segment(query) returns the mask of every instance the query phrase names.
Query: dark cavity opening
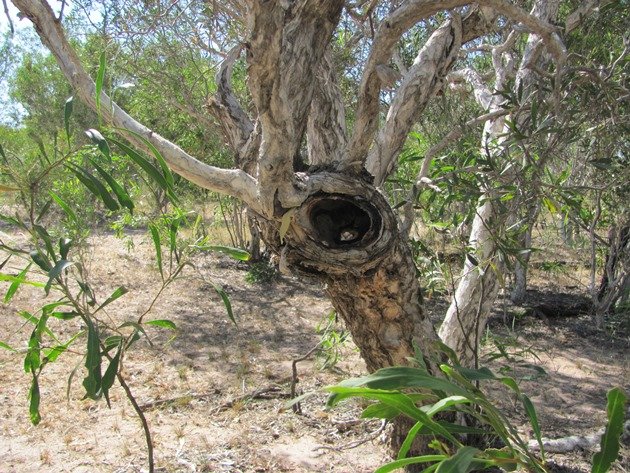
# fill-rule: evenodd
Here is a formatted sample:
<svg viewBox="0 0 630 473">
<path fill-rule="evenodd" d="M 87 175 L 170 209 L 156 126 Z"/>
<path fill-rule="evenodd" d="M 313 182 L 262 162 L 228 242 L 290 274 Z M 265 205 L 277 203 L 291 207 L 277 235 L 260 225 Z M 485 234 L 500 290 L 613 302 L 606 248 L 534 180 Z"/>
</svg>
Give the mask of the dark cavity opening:
<svg viewBox="0 0 630 473">
<path fill-rule="evenodd" d="M 310 211 L 310 222 L 320 242 L 328 247 L 335 248 L 361 243 L 365 244 L 369 242 L 363 239 L 370 240 L 380 225 L 380 220 L 376 211 L 371 205 L 365 202 L 358 203 L 346 197 L 331 197 L 321 199 L 314 203 Z"/>
</svg>

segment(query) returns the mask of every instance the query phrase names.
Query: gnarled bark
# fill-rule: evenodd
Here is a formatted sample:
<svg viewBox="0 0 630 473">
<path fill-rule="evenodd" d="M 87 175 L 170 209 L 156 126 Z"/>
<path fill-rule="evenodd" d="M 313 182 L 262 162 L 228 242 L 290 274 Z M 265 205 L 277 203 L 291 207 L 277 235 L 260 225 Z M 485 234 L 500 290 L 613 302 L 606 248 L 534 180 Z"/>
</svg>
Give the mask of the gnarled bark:
<svg viewBox="0 0 630 473">
<path fill-rule="evenodd" d="M 295 214 L 283 253 L 292 267 L 320 278 L 326 282 L 331 301 L 351 332 L 370 371 L 387 366 L 406 364 L 414 354 L 414 343 L 426 355 L 437 360 L 439 356 L 433 342 L 438 341 L 434 328 L 422 311 L 421 295 L 413 261 L 406 241 L 400 236 L 395 215 L 385 198 L 370 184 L 345 175 L 323 172 L 310 177 L 310 195 Z"/>
</svg>

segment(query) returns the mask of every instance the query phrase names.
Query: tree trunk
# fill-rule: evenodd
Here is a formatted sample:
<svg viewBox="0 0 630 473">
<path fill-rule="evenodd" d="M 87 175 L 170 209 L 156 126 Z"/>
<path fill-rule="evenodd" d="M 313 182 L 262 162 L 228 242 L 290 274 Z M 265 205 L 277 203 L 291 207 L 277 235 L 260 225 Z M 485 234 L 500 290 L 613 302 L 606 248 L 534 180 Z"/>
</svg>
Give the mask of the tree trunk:
<svg viewBox="0 0 630 473">
<path fill-rule="evenodd" d="M 499 288 L 497 273 L 501 266 L 495 258 L 496 247 L 492 230 L 500 227 L 505 217 L 498 213 L 491 199 L 484 195 L 485 200 L 478 209 L 472 224 L 472 228 L 469 240 L 469 246 L 476 249 L 476 253 L 467 256 L 459 283 L 452 301 L 445 318 L 439 330 L 439 335 L 443 342 L 454 350 L 460 358 L 460 362 L 465 366 L 475 365 L 478 343 L 484 329 Z"/>
<path fill-rule="evenodd" d="M 430 366 L 439 356 L 435 343 L 438 339 L 432 324 L 423 312 L 420 289 L 412 256 L 407 244 L 400 235 L 395 214 L 385 198 L 369 183 L 350 175 L 323 172 L 310 176 L 310 195 L 294 213 L 290 228 L 286 235 L 286 245 L 280 250 L 283 265 L 316 278 L 326 283 L 327 291 L 336 310 L 344 320 L 370 371 L 388 366 L 408 364 L 408 358 L 414 356 L 416 345 L 425 356 Z"/>
</svg>

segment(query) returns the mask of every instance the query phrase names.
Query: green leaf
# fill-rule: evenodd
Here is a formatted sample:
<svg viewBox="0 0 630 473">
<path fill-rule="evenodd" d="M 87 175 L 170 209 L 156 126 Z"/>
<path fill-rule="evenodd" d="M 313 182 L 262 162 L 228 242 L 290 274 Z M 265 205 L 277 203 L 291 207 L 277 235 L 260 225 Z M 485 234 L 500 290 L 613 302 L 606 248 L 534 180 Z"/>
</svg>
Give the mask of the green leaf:
<svg viewBox="0 0 630 473">
<path fill-rule="evenodd" d="M 422 456 L 402 459 L 397 460 L 384 465 L 376 469 L 374 473 L 388 473 L 405 467 L 412 464 L 424 463 L 433 462 L 439 462 L 447 458 L 445 455 L 426 455 Z M 423 473 L 428 471 L 432 471 L 434 468 L 424 470 Z"/>
<path fill-rule="evenodd" d="M 449 396 L 438 401 L 425 411 L 431 418 L 437 413 L 446 410 L 451 407 L 457 405 L 465 403 L 469 403 L 472 401 L 466 397 L 460 396 Z"/>
<path fill-rule="evenodd" d="M 109 352 L 112 348 L 117 347 L 124 341 L 123 337 L 118 335 L 114 335 L 114 336 L 107 337 L 103 342 L 104 347 L 106 352 Z"/>
<path fill-rule="evenodd" d="M 50 199 L 46 201 L 46 202 L 39 212 L 35 220 L 35 222 L 40 222 L 44 216 L 45 216 L 49 209 L 52 203 L 52 199 Z"/>
<path fill-rule="evenodd" d="M 54 201 L 61 207 L 64 212 L 69 218 L 71 220 L 76 224 L 78 223 L 78 219 L 74 211 L 70 208 L 68 204 L 52 191 L 48 191 Z"/>
<path fill-rule="evenodd" d="M 455 455 L 443 461 L 437 468 L 436 473 L 466 473 L 474 468 L 473 461 L 474 457 L 479 451 L 478 449 L 471 447 L 465 446 L 460 448 L 459 448 Z"/>
<path fill-rule="evenodd" d="M 360 397 L 379 401 L 396 409 L 401 413 L 417 421 L 421 422 L 434 433 L 442 436 L 457 445 L 460 444 L 454 436 L 445 428 L 431 419 L 428 415 L 418 408 L 410 397 L 397 391 L 389 391 L 377 389 L 353 387 L 346 387 L 341 385 L 329 386 L 324 389 L 332 393 L 327 402 L 327 407 L 332 407 L 342 400 L 349 397 Z"/>
<path fill-rule="evenodd" d="M 26 275 L 33 263 L 29 263 L 16 277 L 16 281 L 13 281 L 6 293 L 4 298 L 4 302 L 7 303 L 11 300 L 17 291 L 20 286 L 25 280 Z"/>
<path fill-rule="evenodd" d="M 151 163 L 139 153 L 130 147 L 119 141 L 111 138 L 111 141 L 124 151 L 127 155 L 147 173 L 152 180 L 158 184 L 161 188 L 165 190 L 171 199 L 171 200 L 176 201 L 177 199 L 173 192 L 172 187 L 166 179 L 155 166 Z"/>
<path fill-rule="evenodd" d="M 41 416 L 39 411 L 40 401 L 41 399 L 38 381 L 38 376 L 33 372 L 33 378 L 31 386 L 29 390 L 28 396 L 29 400 L 29 411 L 30 419 L 33 425 L 38 425 L 41 420 Z"/>
<path fill-rule="evenodd" d="M 60 256 L 62 259 L 66 259 L 73 242 L 71 239 L 65 238 L 60 238 L 59 242 Z"/>
<path fill-rule="evenodd" d="M 64 344 L 55 346 L 55 347 L 45 350 L 44 351 L 44 359 L 48 362 L 54 362 L 61 354 L 65 352 L 68 348 L 83 332 L 78 332 L 67 342 Z"/>
<path fill-rule="evenodd" d="M 56 311 L 49 314 L 53 317 L 62 320 L 71 320 L 75 318 L 80 315 L 78 312 L 70 311 L 72 312 L 64 312 Z"/>
<path fill-rule="evenodd" d="M 113 191 L 117 198 L 120 205 L 127 208 L 132 213 L 134 209 L 134 204 L 132 200 L 127 192 L 122 185 L 121 185 L 108 173 L 93 160 L 89 159 L 97 171 L 105 180 Z"/>
<path fill-rule="evenodd" d="M 122 350 L 122 340 L 118 347 L 117 352 L 110 362 L 103 376 L 101 386 L 102 392 L 104 396 L 109 407 L 111 407 L 109 396 L 109 389 L 112 387 L 119 369 L 119 364 L 121 356 Z"/>
<path fill-rule="evenodd" d="M 370 388 L 377 389 L 386 389 L 425 388 L 437 391 L 443 391 L 450 395 L 455 395 L 468 396 L 467 391 L 455 384 L 447 380 L 429 375 L 426 371 L 418 368 L 404 367 L 392 367 L 381 369 L 367 376 L 345 380 L 338 385 L 343 386 L 359 386 L 364 385 Z"/>
<path fill-rule="evenodd" d="M 74 264 L 73 262 L 62 259 L 61 258 L 49 272 L 48 275 L 49 278 L 44 289 L 47 296 L 49 294 L 52 284 L 56 279 L 60 277 L 63 271 Z"/>
<path fill-rule="evenodd" d="M 537 441 L 540 448 L 541 456 L 544 463 L 545 455 L 540 426 L 537 417 L 536 411 L 534 406 L 531 401 L 524 393 L 521 397 L 526 412 L 535 435 Z"/>
<path fill-rule="evenodd" d="M 156 159 L 159 165 L 162 170 L 163 175 L 167 183 L 172 187 L 174 184 L 174 177 L 171 171 L 162 155 L 153 144 L 140 134 L 125 128 L 124 132 L 135 136 L 139 139 L 149 148 Z"/>
<path fill-rule="evenodd" d="M 483 367 L 478 369 L 474 369 L 468 368 L 461 366 L 457 366 L 454 368 L 466 378 L 471 381 L 490 380 L 494 380 L 498 379 L 494 373 L 489 369 L 487 367 Z"/>
<path fill-rule="evenodd" d="M 70 118 L 72 114 L 73 110 L 73 96 L 70 96 L 66 101 L 64 105 L 64 125 L 66 133 L 66 137 L 69 145 L 70 143 L 70 139 L 71 135 L 70 130 Z"/>
<path fill-rule="evenodd" d="M 216 292 L 221 298 L 226 309 L 228 317 L 236 327 L 237 325 L 232 309 L 231 303 L 228 295 L 221 286 L 211 281 L 211 284 Z"/>
<path fill-rule="evenodd" d="M 5 350 L 11 351 L 15 353 L 17 353 L 17 350 L 12 347 L 11 346 L 4 342 L 0 341 L 0 348 L 7 349 Z"/>
<path fill-rule="evenodd" d="M 591 473 L 606 473 L 617 459 L 620 445 L 619 441 L 623 428 L 625 412 L 625 405 L 627 401 L 627 396 L 621 388 L 616 387 L 607 392 L 607 410 L 608 422 L 604 434 L 601 439 L 600 444 L 600 451 L 594 455 Z"/>
<path fill-rule="evenodd" d="M 169 320 L 159 319 L 155 320 L 147 321 L 146 324 L 168 329 L 173 331 L 177 330 L 177 327 L 175 323 Z"/>
<path fill-rule="evenodd" d="M 155 248 L 156 258 L 157 265 L 162 279 L 164 278 L 162 259 L 161 237 L 158 229 L 155 225 L 151 224 L 149 228 L 154 244 Z"/>
<path fill-rule="evenodd" d="M 102 381 L 101 370 L 101 355 L 99 345 L 99 338 L 97 328 L 89 317 L 85 319 L 88 328 L 87 351 L 85 363 L 87 374 L 82 383 L 86 392 L 86 397 L 95 400 L 99 398 L 101 394 L 101 385 Z"/>
<path fill-rule="evenodd" d="M 247 251 L 240 249 L 227 246 L 217 245 L 203 245 L 199 246 L 195 246 L 195 248 L 205 251 L 210 251 L 223 253 L 237 260 L 244 261 L 248 261 L 251 256 Z"/>
<path fill-rule="evenodd" d="M 34 225 L 33 227 L 37 233 L 44 242 L 46 248 L 47 254 L 55 263 L 56 261 L 56 254 L 53 247 L 52 240 L 50 236 L 45 228 L 39 225 Z"/>
<path fill-rule="evenodd" d="M 543 203 L 548 210 L 551 214 L 555 214 L 558 213 L 558 209 L 556 205 L 551 199 L 547 197 L 543 197 L 542 199 Z"/>
<path fill-rule="evenodd" d="M 385 419 L 390 420 L 394 418 L 399 414 L 398 410 L 394 408 L 383 403 L 378 403 L 372 404 L 364 409 L 361 415 L 362 418 L 372 418 Z"/>
<path fill-rule="evenodd" d="M 398 460 L 404 459 L 407 455 L 418 433 L 423 426 L 423 422 L 417 422 L 409 431 L 403 443 L 402 444 L 397 456 Z"/>
<path fill-rule="evenodd" d="M 148 342 L 150 346 L 153 346 L 152 342 L 146 333 L 145 329 L 144 329 L 140 323 L 129 321 L 122 324 L 119 328 L 132 327 L 135 329 L 135 333 L 131 338 L 126 348 L 128 348 L 136 341 L 140 338 L 139 334 L 142 333 L 146 337 Z"/>
<path fill-rule="evenodd" d="M 96 144 L 100 152 L 111 162 L 111 150 L 107 141 L 103 135 L 99 131 L 95 129 L 89 129 L 84 132 L 91 140 L 92 142 Z"/>
<path fill-rule="evenodd" d="M 106 68 L 106 57 L 105 52 L 102 52 L 99 59 L 99 68 L 97 74 L 95 86 L 95 90 L 96 98 L 95 96 L 96 108 L 97 114 L 100 115 L 101 96 L 103 89 L 104 80 Z"/>
<path fill-rule="evenodd" d="M 116 300 L 128 292 L 128 289 L 124 286 L 120 286 L 114 291 L 112 293 L 98 308 L 95 312 L 95 313 Z"/>
<path fill-rule="evenodd" d="M 117 211 L 120 207 L 116 200 L 112 197 L 104 185 L 99 180 L 86 170 L 75 165 L 71 164 L 66 164 L 65 167 L 71 171 L 95 196 L 99 197 L 110 211 Z"/>
</svg>

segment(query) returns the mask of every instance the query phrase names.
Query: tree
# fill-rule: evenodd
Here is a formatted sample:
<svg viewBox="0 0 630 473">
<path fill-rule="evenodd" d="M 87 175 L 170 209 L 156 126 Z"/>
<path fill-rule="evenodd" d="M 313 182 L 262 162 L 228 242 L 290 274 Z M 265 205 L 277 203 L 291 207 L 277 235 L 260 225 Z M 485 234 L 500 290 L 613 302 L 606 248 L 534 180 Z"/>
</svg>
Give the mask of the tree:
<svg viewBox="0 0 630 473">
<path fill-rule="evenodd" d="M 410 131 L 432 98 L 445 88 L 448 75 L 460 57 L 481 37 L 517 27 L 533 33 L 559 59 L 565 54 L 555 25 L 505 0 L 484 0 L 471 5 L 466 1 L 345 2 L 341 0 L 301 0 L 289 2 L 232 1 L 207 7 L 218 33 L 205 45 L 230 47 L 218 74 L 217 93 L 208 106 L 222 128 L 235 157 L 236 169 L 223 169 L 205 164 L 130 116 L 92 80 L 68 40 L 61 22 L 46 1 L 12 0 L 25 17 L 32 21 L 43 43 L 51 51 L 77 95 L 138 147 L 146 148 L 148 143 L 158 149 L 175 172 L 201 187 L 241 199 L 253 212 L 267 246 L 280 254 L 280 267 L 325 282 L 331 301 L 353 335 L 370 372 L 382 367 L 404 364 L 418 349 L 434 373 L 441 353 L 436 349 L 437 334 L 422 309 L 421 291 L 405 233 L 399 230 L 397 213 L 379 190 L 396 168 L 397 160 Z M 343 20 L 356 35 L 356 70 L 361 71 L 356 93 L 356 105 L 350 113 L 345 109 L 339 84 L 343 78 L 335 73 L 333 41 Z M 412 63 L 407 65 L 395 59 L 396 45 L 413 26 L 431 18 L 441 23 L 418 49 Z M 244 106 L 231 86 L 232 68 L 244 50 L 247 67 L 247 84 L 252 106 Z M 145 6 L 155 24 L 179 5 L 157 1 Z M 400 427 L 396 440 L 401 442 L 404 426 Z M 384 98 L 385 87 L 394 91 Z M 125 3 L 112 2 L 114 8 Z"/>
</svg>

